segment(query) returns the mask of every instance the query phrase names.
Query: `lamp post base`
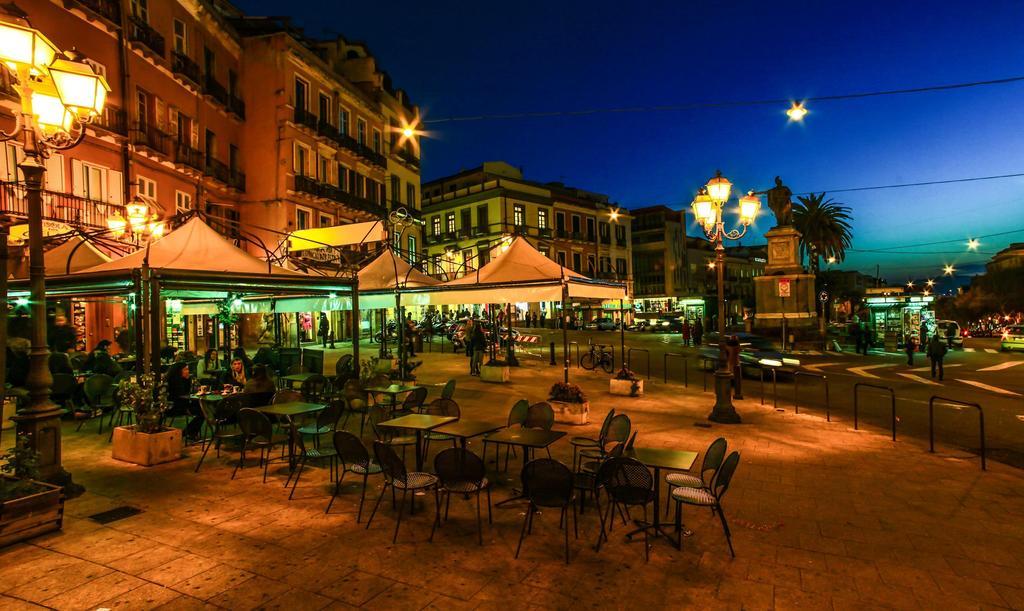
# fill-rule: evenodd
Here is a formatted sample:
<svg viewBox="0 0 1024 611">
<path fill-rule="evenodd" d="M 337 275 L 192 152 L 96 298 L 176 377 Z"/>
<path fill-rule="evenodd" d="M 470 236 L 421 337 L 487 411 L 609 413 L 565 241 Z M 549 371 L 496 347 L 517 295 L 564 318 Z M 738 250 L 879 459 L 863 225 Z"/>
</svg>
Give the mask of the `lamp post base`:
<svg viewBox="0 0 1024 611">
<path fill-rule="evenodd" d="M 65 487 L 65 493 L 70 499 L 84 493 L 84 487 L 72 482 L 72 475 L 62 467 L 61 419 L 64 410 L 52 405 L 47 409 L 21 412 L 10 418 L 16 423 L 18 440 L 24 438 L 32 449 L 38 456 L 38 467 L 42 481 Z"/>
<path fill-rule="evenodd" d="M 708 418 L 709 421 L 725 424 L 737 424 L 741 423 L 741 419 L 734 406 L 731 401 L 732 381 L 733 374 L 727 370 L 719 369 L 715 371 L 715 383 L 716 401 L 712 411 Z"/>
</svg>

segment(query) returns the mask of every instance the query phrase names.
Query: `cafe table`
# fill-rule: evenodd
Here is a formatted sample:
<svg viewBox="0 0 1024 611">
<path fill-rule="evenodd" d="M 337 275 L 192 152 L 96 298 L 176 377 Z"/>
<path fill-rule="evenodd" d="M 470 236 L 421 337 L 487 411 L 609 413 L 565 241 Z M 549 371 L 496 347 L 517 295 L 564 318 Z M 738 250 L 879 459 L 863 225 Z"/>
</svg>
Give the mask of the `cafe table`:
<svg viewBox="0 0 1024 611">
<path fill-rule="evenodd" d="M 654 501 L 653 522 L 647 522 L 640 520 L 634 520 L 640 528 L 627 536 L 646 530 L 655 537 L 661 536 L 666 538 L 676 548 L 676 538 L 669 533 L 664 532 L 660 519 L 660 509 L 661 469 L 676 471 L 690 471 L 697 457 L 699 452 L 658 448 L 635 447 L 624 452 L 622 456 L 636 459 L 654 470 Z"/>
<path fill-rule="evenodd" d="M 459 439 L 462 448 L 465 449 L 469 438 L 487 434 L 505 428 L 506 424 L 502 423 L 497 423 L 479 420 L 461 419 L 457 421 L 442 425 L 432 430 L 431 432 L 450 436 Z"/>
<path fill-rule="evenodd" d="M 364 387 L 364 391 L 370 393 L 387 395 L 390 399 L 390 408 L 393 411 L 397 405 L 397 399 L 398 395 L 420 389 L 422 387 L 417 385 L 389 384 L 391 385 L 374 386 Z"/>
<path fill-rule="evenodd" d="M 288 402 L 253 408 L 268 416 L 272 416 L 285 420 L 290 430 L 289 439 L 289 465 L 292 470 L 295 466 L 295 438 L 298 428 L 294 422 L 295 418 L 318 413 L 327 407 L 323 404 L 303 402 Z"/>
<path fill-rule="evenodd" d="M 416 439 L 416 471 L 423 471 L 423 458 L 422 454 L 423 436 L 424 431 L 431 431 L 440 426 L 456 421 L 456 417 L 429 415 L 425 414 L 410 414 L 377 423 L 377 428 L 385 428 L 411 430 L 415 431 Z"/>
<path fill-rule="evenodd" d="M 522 448 L 523 460 L 523 468 L 529 461 L 529 450 L 546 448 L 566 435 L 565 431 L 560 431 L 526 428 L 508 427 L 501 430 L 484 436 L 484 442 L 518 446 Z M 498 503 L 495 506 L 501 506 L 507 503 L 526 498 L 520 490 L 515 490 L 515 495 Z"/>
<path fill-rule="evenodd" d="M 293 389 L 297 383 L 300 386 L 307 380 L 316 375 L 321 375 L 311 372 L 300 372 L 302 373 L 291 374 L 283 376 L 279 378 L 287 384 L 289 389 Z"/>
</svg>

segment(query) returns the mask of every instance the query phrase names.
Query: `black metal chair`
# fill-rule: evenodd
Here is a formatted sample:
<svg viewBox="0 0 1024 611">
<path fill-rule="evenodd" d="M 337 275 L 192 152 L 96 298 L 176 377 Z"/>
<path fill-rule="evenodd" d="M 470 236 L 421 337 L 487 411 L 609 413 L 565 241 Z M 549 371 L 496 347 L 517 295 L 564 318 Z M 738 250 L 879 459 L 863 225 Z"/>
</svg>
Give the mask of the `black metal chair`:
<svg viewBox="0 0 1024 611">
<path fill-rule="evenodd" d="M 300 391 L 292 390 L 280 390 L 272 395 L 271 404 L 275 405 L 284 403 L 303 402 L 303 396 Z"/>
<path fill-rule="evenodd" d="M 362 437 L 369 410 L 369 400 L 368 395 L 362 388 L 358 380 L 352 379 L 345 382 L 341 395 L 344 400 L 344 418 L 342 424 L 343 429 L 346 425 L 351 414 L 358 414 L 360 419 L 360 437 Z"/>
<path fill-rule="evenodd" d="M 378 427 L 377 424 L 391 418 L 386 407 L 382 406 L 375 406 L 370 408 L 370 412 L 367 418 L 369 422 L 374 435 L 375 441 L 378 441 L 393 448 L 400 447 L 402 452 L 401 459 L 405 460 L 407 448 L 411 447 L 415 449 L 416 443 L 416 439 L 415 435 L 408 434 L 404 435 L 396 434 L 395 429 L 384 427 Z"/>
<path fill-rule="evenodd" d="M 85 422 L 98 416 L 99 420 L 97 434 L 101 434 L 103 427 L 103 418 L 106 413 L 115 408 L 113 393 L 113 378 L 105 374 L 94 374 L 86 379 L 83 385 L 83 390 L 86 406 L 90 411 L 89 416 L 81 420 L 77 426 L 76 431 L 80 430 Z"/>
<path fill-rule="evenodd" d="M 300 390 L 301 395 L 304 401 L 316 403 L 323 403 L 330 393 L 330 384 L 326 377 L 320 374 L 314 374 L 302 382 Z"/>
<path fill-rule="evenodd" d="M 442 389 L 441 398 L 446 399 L 452 399 L 454 395 L 456 388 L 456 379 L 451 379 L 447 381 Z"/>
<path fill-rule="evenodd" d="M 628 415 L 621 413 L 617 413 L 609 422 L 605 435 L 601 443 L 595 449 L 584 449 L 579 452 L 579 459 L 581 462 L 587 459 L 601 461 L 606 457 L 606 448 L 608 443 L 624 443 L 629 439 L 631 431 L 631 421 Z"/>
<path fill-rule="evenodd" d="M 712 512 L 718 514 L 732 557 L 736 557 L 731 542 L 731 534 L 722 508 L 721 501 L 728 489 L 740 459 L 740 453 L 733 451 L 723 462 L 710 486 L 706 488 L 678 487 L 672 491 L 671 496 L 677 502 L 675 520 L 675 524 L 677 535 L 677 548 L 681 549 L 682 539 L 682 505 L 686 504 L 711 508 Z"/>
<path fill-rule="evenodd" d="M 424 408 L 424 414 L 436 416 L 461 418 L 461 409 L 453 399 L 437 398 Z M 451 441 L 453 449 L 457 444 L 456 438 L 446 434 L 427 431 L 423 436 L 423 461 L 425 462 L 428 456 L 429 448 L 431 441 Z"/>
<path fill-rule="evenodd" d="M 517 425 L 521 427 L 526 418 L 530 405 L 527 399 L 519 399 L 512 407 L 509 412 L 507 420 L 507 429 Z M 506 457 L 504 471 L 508 471 L 509 459 L 509 455 L 516 456 L 516 452 L 515 447 L 510 444 L 506 446 Z M 496 444 L 495 464 L 497 469 L 500 463 L 500 444 Z M 485 437 L 484 444 L 484 454 L 486 458 L 486 446 L 488 442 Z"/>
<path fill-rule="evenodd" d="M 449 448 L 435 455 L 434 468 L 440 482 L 440 493 L 444 495 L 444 521 L 448 521 L 451 493 L 466 495 L 475 494 L 477 503 L 478 544 L 482 545 L 482 526 L 480 493 L 486 490 L 488 510 L 488 523 L 492 523 L 492 508 L 489 482 L 485 476 L 486 468 L 483 460 L 468 450 L 461 448 Z M 439 521 L 435 521 L 436 528 Z"/>
<path fill-rule="evenodd" d="M 573 448 L 573 471 L 577 470 L 578 466 L 578 452 L 582 449 L 596 449 L 604 446 L 605 440 L 610 422 L 615 415 L 615 410 L 614 408 L 609 411 L 604 420 L 598 434 L 597 438 L 592 438 L 579 436 L 570 438 L 570 443 Z"/>
<path fill-rule="evenodd" d="M 408 393 L 404 399 L 400 407 L 396 407 L 394 411 L 395 415 L 400 415 L 409 414 L 422 411 L 429 391 L 426 388 L 420 387 Z"/>
<path fill-rule="evenodd" d="M 607 516 L 601 513 L 600 498 L 597 498 L 598 512 L 601 519 L 601 528 L 595 550 L 600 551 L 601 541 L 608 538 L 605 532 L 606 523 L 609 528 L 614 520 L 614 511 L 616 507 L 625 508 L 627 512 L 629 508 L 639 506 L 643 508 L 644 518 L 642 526 L 626 535 L 630 540 L 636 534 L 642 531 L 644 535 L 645 561 L 649 559 L 649 525 L 647 521 L 647 507 L 654 502 L 654 478 L 648 467 L 636 459 L 618 456 L 610 458 L 601 465 L 596 476 L 598 488 L 603 488 L 609 497 L 609 505 L 607 509 Z M 659 510 L 655 506 L 654 511 Z"/>
<path fill-rule="evenodd" d="M 373 461 L 361 440 L 352 433 L 342 430 L 336 430 L 333 436 L 334 448 L 338 455 L 339 466 L 333 494 L 324 513 L 329 513 L 334 501 L 338 495 L 345 473 L 350 472 L 357 475 L 361 475 L 363 479 L 362 489 L 357 517 L 357 523 L 361 522 L 361 516 L 366 494 L 368 476 L 378 474 L 382 472 L 380 464 Z"/>
<path fill-rule="evenodd" d="M 720 467 L 725 457 L 727 450 L 727 441 L 720 436 L 712 442 L 704 453 L 701 469 L 698 475 L 676 472 L 667 474 L 665 480 L 669 488 L 669 493 L 666 497 L 665 514 L 667 518 L 670 506 L 671 493 L 675 488 L 680 487 L 707 488 L 714 479 L 715 474 Z"/>
<path fill-rule="evenodd" d="M 74 395 L 78 385 L 77 379 L 73 374 L 67 373 L 54 373 L 51 388 L 51 399 L 66 409 L 74 407 Z"/>
<path fill-rule="evenodd" d="M 545 402 L 539 402 L 534 404 L 529 405 L 525 416 L 521 424 L 522 428 L 534 428 L 549 431 L 552 429 L 554 422 L 554 414 L 553 409 L 549 403 Z"/>
<path fill-rule="evenodd" d="M 242 440 L 243 434 L 238 426 L 237 415 L 241 408 L 234 405 L 241 405 L 243 400 L 239 394 L 216 401 L 204 397 L 200 399 L 199 404 L 206 426 L 210 431 L 209 437 L 203 440 L 203 451 L 194 472 L 198 472 L 211 446 L 215 446 L 218 459 L 222 442 L 226 440 Z"/>
<path fill-rule="evenodd" d="M 408 493 L 413 491 L 413 511 L 415 507 L 415 492 L 421 490 L 425 491 L 433 489 L 435 493 L 435 525 L 440 513 L 439 507 L 438 478 L 432 474 L 421 472 L 408 472 L 403 462 L 389 445 L 378 441 L 374 443 L 374 454 L 381 467 L 385 482 L 367 524 L 366 528 L 369 529 L 377 510 L 389 487 L 392 489 L 393 504 L 395 491 L 399 489 L 402 493 L 401 502 L 398 506 L 398 514 L 392 543 L 396 543 Z M 430 542 L 434 534 L 432 529 Z"/>
<path fill-rule="evenodd" d="M 344 405 L 344 399 L 332 399 L 326 408 L 322 410 L 318 413 L 314 422 L 300 427 L 297 430 L 298 435 L 308 435 L 312 437 L 314 448 L 320 448 L 320 436 L 330 433 L 336 430 L 338 423 L 342 417 L 342 412 Z"/>
<path fill-rule="evenodd" d="M 311 460 L 324 460 L 328 461 L 329 473 L 332 480 L 336 481 L 335 470 L 335 465 L 337 457 L 337 453 L 334 447 L 322 447 L 318 446 L 311 448 L 306 446 L 303 436 L 300 433 L 295 436 L 295 443 L 299 451 L 299 455 L 297 459 L 297 469 L 290 473 L 284 487 L 287 487 L 292 482 L 292 488 L 289 494 L 289 500 L 292 500 L 300 478 L 306 464 Z M 292 478 L 294 473 L 294 481 Z"/>
<path fill-rule="evenodd" d="M 515 556 L 517 559 L 521 549 L 522 543 L 528 531 L 532 531 L 533 517 L 540 507 L 561 509 L 560 525 L 565 528 L 565 560 L 568 565 L 570 558 L 568 528 L 568 511 L 572 511 L 574 534 L 578 539 L 578 527 L 574 499 L 575 493 L 573 472 L 561 462 L 548 458 L 531 460 L 523 467 L 522 476 L 523 495 L 530 501 L 528 506 Z"/>
<path fill-rule="evenodd" d="M 353 360 L 353 355 L 349 354 L 345 354 L 340 357 L 336 363 L 335 370 L 335 376 L 338 378 L 343 378 L 348 379 L 354 373 Z"/>
<path fill-rule="evenodd" d="M 240 468 L 244 468 L 245 455 L 247 450 L 260 449 L 260 461 L 264 467 L 263 474 L 263 483 L 266 482 L 267 472 L 270 459 L 270 451 L 276 446 L 284 447 L 289 441 L 289 436 L 285 434 L 274 433 L 273 424 L 266 415 L 252 408 L 241 408 L 238 413 L 238 421 L 242 434 L 243 441 L 239 460 L 232 473 L 231 479 L 233 479 Z"/>
</svg>

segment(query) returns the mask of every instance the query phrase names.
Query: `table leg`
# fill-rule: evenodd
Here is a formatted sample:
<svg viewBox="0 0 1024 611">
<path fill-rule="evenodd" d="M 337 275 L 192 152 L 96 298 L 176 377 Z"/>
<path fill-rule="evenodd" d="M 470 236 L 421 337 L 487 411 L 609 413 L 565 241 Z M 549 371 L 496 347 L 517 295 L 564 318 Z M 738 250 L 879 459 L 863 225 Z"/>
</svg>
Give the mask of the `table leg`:
<svg viewBox="0 0 1024 611">
<path fill-rule="evenodd" d="M 423 472 L 422 442 L 422 430 L 416 429 L 416 471 Z"/>
<path fill-rule="evenodd" d="M 513 496 L 506 499 L 495 504 L 496 507 L 500 507 L 512 502 L 523 500 L 526 498 L 521 490 L 513 487 Z M 527 462 L 527 458 L 528 446 L 520 446 L 523 454 L 523 462 L 524 468 Z M 517 444 L 508 444 L 511 445 L 519 445 Z"/>
</svg>

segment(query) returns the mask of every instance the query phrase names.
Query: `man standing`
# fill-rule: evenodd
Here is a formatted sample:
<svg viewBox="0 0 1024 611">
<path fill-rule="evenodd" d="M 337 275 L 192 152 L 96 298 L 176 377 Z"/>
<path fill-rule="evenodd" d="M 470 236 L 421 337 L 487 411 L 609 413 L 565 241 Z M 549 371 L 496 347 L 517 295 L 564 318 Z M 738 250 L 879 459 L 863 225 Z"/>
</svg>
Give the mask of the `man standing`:
<svg viewBox="0 0 1024 611">
<path fill-rule="evenodd" d="M 694 325 L 692 332 L 695 347 L 699 347 L 702 342 L 702 337 L 704 330 L 701 318 L 697 318 Z"/>
<path fill-rule="evenodd" d="M 542 311 L 540 314 L 540 327 L 544 328 L 546 321 L 546 315 L 547 317 L 546 311 Z"/>
<path fill-rule="evenodd" d="M 931 362 L 931 376 L 934 380 L 936 376 L 936 371 L 938 371 L 938 378 L 941 382 L 944 376 L 943 359 L 948 349 L 945 342 L 936 333 L 931 336 L 927 346 L 927 355 Z"/>
<path fill-rule="evenodd" d="M 913 358 L 915 350 L 917 344 L 914 336 L 912 333 L 908 333 L 905 337 L 904 344 L 905 342 L 905 351 L 907 355 L 907 365 L 911 367 L 914 365 Z"/>
<path fill-rule="evenodd" d="M 690 343 L 691 333 L 691 327 L 688 319 L 684 319 L 682 327 L 682 345 L 685 347 L 689 347 Z"/>
</svg>

